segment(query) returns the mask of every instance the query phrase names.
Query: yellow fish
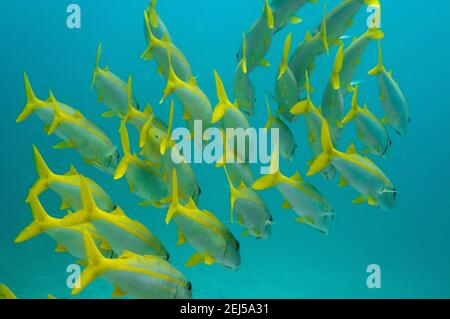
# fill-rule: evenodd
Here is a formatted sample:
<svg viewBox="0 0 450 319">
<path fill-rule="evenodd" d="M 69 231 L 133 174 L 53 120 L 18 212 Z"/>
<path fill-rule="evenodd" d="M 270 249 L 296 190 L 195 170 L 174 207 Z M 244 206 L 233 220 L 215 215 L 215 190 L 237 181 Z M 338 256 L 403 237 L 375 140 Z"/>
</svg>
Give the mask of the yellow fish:
<svg viewBox="0 0 450 319">
<path fill-rule="evenodd" d="M 125 250 L 122 255 L 116 259 L 105 258 L 99 251 L 95 243 L 86 231 L 83 236 L 85 249 L 87 257 L 87 266 L 83 271 L 80 278 L 81 287 L 75 287 L 72 291 L 72 295 L 77 295 L 82 291 L 93 281 L 98 277 L 105 279 L 114 286 L 113 297 L 129 296 L 134 298 L 143 299 L 187 299 L 191 298 L 192 285 L 180 272 L 168 263 L 165 259 L 155 256 L 146 255 L 142 256 Z"/>
<path fill-rule="evenodd" d="M 254 111 L 255 97 L 254 88 L 252 84 L 248 73 L 247 62 L 247 48 L 245 34 L 243 36 L 243 55 L 241 60 L 235 70 L 234 77 L 233 86 L 235 99 L 238 106 L 240 110 L 249 115 L 253 115 Z"/>
<path fill-rule="evenodd" d="M 15 243 L 21 243 L 39 235 L 45 233 L 55 240 L 57 243 L 56 252 L 67 252 L 80 259 L 85 260 L 86 258 L 83 247 L 82 236 L 83 231 L 85 230 L 91 233 L 93 237 L 102 248 L 104 254 L 109 256 L 113 254 L 109 243 L 102 238 L 92 224 L 86 223 L 81 223 L 76 226 L 65 226 L 62 219 L 52 218 L 45 210 L 34 192 L 30 191 L 29 199 L 28 199 L 34 221 L 19 234 L 15 240 Z"/>
<path fill-rule="evenodd" d="M 72 165 L 71 169 L 64 175 L 57 175 L 51 171 L 36 147 L 33 145 L 33 152 L 35 164 L 39 177 L 39 178 L 30 190 L 38 196 L 48 189 L 50 189 L 60 196 L 62 200 L 61 208 L 62 210 L 69 209 L 77 210 L 82 208 L 82 203 L 80 193 L 80 184 L 81 176 Z M 98 206 L 102 209 L 109 212 L 114 210 L 115 206 L 108 194 L 97 184 L 92 180 L 86 178 L 88 185 L 92 192 Z"/>
<path fill-rule="evenodd" d="M 178 229 L 179 237 L 178 246 L 187 242 L 197 251 L 188 261 L 186 266 L 194 266 L 202 262 L 208 265 L 217 263 L 234 270 L 240 267 L 240 248 L 239 243 L 232 234 L 211 212 L 204 210 L 200 210 L 192 200 L 186 206 L 180 203 L 178 197 L 177 174 L 175 169 L 172 176 L 172 202 L 170 205 L 166 219 L 167 225 L 173 219 Z"/>
<path fill-rule="evenodd" d="M 86 180 L 83 178 L 81 184 L 81 194 L 83 201 L 83 208 L 75 213 L 70 213 L 64 217 L 61 223 L 64 226 L 70 226 L 91 223 L 97 230 L 102 237 L 105 238 L 117 255 L 121 255 L 125 251 L 131 251 L 140 254 L 156 255 L 168 259 L 169 255 L 160 240 L 153 235 L 146 227 L 137 221 L 133 220 L 126 216 L 122 209 L 118 207 L 114 212 L 108 213 L 100 209 L 95 203 L 91 192 L 88 187 Z"/>
</svg>

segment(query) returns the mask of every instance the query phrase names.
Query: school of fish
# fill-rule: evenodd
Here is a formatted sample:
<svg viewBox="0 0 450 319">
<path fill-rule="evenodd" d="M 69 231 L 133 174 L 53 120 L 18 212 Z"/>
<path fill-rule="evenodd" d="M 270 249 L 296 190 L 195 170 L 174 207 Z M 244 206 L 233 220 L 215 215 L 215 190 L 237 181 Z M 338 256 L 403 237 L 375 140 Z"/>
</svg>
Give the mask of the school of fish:
<svg viewBox="0 0 450 319">
<path fill-rule="evenodd" d="M 218 162 L 215 167 L 223 169 L 230 191 L 230 220 L 242 226 L 242 236 L 251 236 L 257 239 L 270 239 L 274 219 L 260 191 L 274 187 L 283 197 L 282 208 L 293 211 L 297 222 L 310 226 L 324 234 L 329 233 L 336 212 L 321 191 L 308 181 L 307 177 L 320 173 L 328 181 L 340 175 L 339 186 L 351 186 L 358 195 L 351 203 L 374 205 L 387 212 L 395 208 L 397 191 L 390 178 L 368 157 L 386 159 L 392 144 L 389 128 L 401 135 L 406 135 L 410 121 L 407 102 L 398 83 L 384 65 L 381 41 L 385 34 L 379 29 L 369 29 L 347 45 L 344 37 L 358 11 L 368 6 L 380 7 L 379 0 L 344 0 L 329 12 L 324 4 L 324 18 L 314 32 L 309 32 L 291 54 L 292 32 L 287 35 L 274 84 L 274 93 L 258 106 L 269 113 L 265 129 L 279 129 L 280 143 L 273 151 L 270 174 L 255 178 L 247 161 L 248 149 L 242 154 L 230 154 L 225 146 L 224 158 L 229 156 L 243 158 L 244 162 L 232 163 Z M 74 149 L 87 164 L 96 167 L 116 180 L 124 179 L 132 193 L 141 199 L 140 206 L 152 206 L 166 213 L 165 223 L 174 225 L 178 231 L 178 245 L 189 244 L 195 253 L 186 261 L 186 266 L 219 264 L 232 270 L 239 269 L 241 262 L 240 245 L 238 239 L 217 216 L 200 205 L 201 189 L 193 169 L 171 138 L 176 107 L 180 106 L 187 128 L 193 132 L 194 120 L 201 120 L 204 129 L 209 127 L 246 129 L 252 127 L 251 118 L 256 106 L 255 92 L 250 75 L 255 68 L 269 66 L 266 56 L 274 40 L 283 28 L 303 22 L 296 14 L 305 5 L 319 2 L 311 0 L 261 0 L 263 9 L 260 16 L 243 35 L 232 85 L 228 93 L 218 71 L 210 72 L 216 83 L 217 103 L 215 107 L 199 85 L 187 58 L 177 46 L 156 9 L 156 0 L 151 0 L 143 15 L 145 38 L 148 44 L 140 58 L 154 61 L 157 70 L 166 84 L 160 103 L 171 107 L 168 120 L 160 119 L 149 103 L 142 109 L 133 93 L 133 77 L 123 80 L 108 67 L 101 67 L 102 44 L 98 47 L 91 88 L 106 108 L 103 117 L 119 119 L 117 127 L 122 147 L 116 147 L 105 133 L 79 110 L 58 100 L 50 90 L 47 100 L 37 98 L 26 72 L 24 76 L 26 104 L 15 122 L 21 123 L 34 113 L 44 124 L 44 132 L 59 139 L 54 149 Z M 113 289 L 112 297 L 151 298 L 192 298 L 192 284 L 180 271 L 170 264 L 170 253 L 147 226 L 129 217 L 98 183 L 80 173 L 73 165 L 66 173 L 55 173 L 48 165 L 38 147 L 33 145 L 32 150 L 38 178 L 29 190 L 26 202 L 30 209 L 32 220 L 14 240 L 19 244 L 45 233 L 55 241 L 55 251 L 72 255 L 84 267 L 80 279 L 81 285 L 72 290 L 73 295 L 79 294 L 98 278 L 108 281 Z M 380 120 L 359 97 L 364 85 L 355 81 L 355 75 L 363 55 L 371 42 L 378 42 L 378 63 L 368 74 L 376 78 L 379 91 L 379 103 L 384 116 Z M 313 101 L 317 95 L 310 81 L 318 56 L 331 54 L 333 48 L 338 49 L 318 108 Z M 303 176 L 298 172 L 289 177 L 282 173 L 281 160 L 294 161 L 297 149 L 297 142 L 305 133 L 311 154 L 308 172 Z M 56 218 L 41 201 L 41 194 L 49 190 L 61 198 L 60 210 L 68 213 L 62 218 Z M 350 144 L 345 152 L 339 150 L 343 131 L 353 122 L 362 151 L 358 152 L 354 144 Z M 291 126 L 298 117 L 305 118 L 306 132 L 293 132 Z M 16 298 L 13 292 L 4 285 L 0 285 L 0 299 Z M 129 129 L 138 132 L 138 141 L 130 140 Z M 133 144 L 139 146 L 140 154 L 131 152 Z M 345 97 L 352 94 L 351 104 L 346 106 Z M 229 142 L 224 132 L 223 143 Z"/>
</svg>

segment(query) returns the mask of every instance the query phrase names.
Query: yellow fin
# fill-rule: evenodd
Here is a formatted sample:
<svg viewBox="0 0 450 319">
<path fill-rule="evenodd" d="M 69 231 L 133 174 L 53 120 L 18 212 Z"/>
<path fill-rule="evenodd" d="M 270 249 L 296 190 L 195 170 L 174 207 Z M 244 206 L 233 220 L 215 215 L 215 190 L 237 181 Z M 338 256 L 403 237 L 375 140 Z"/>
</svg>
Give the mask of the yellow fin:
<svg viewBox="0 0 450 319">
<path fill-rule="evenodd" d="M 262 59 L 259 64 L 261 67 L 270 67 L 271 65 L 271 64 L 268 60 L 264 59 Z"/>
<path fill-rule="evenodd" d="M 352 143 L 351 143 L 348 148 L 346 152 L 348 154 L 357 154 L 357 151 L 355 145 Z"/>
<path fill-rule="evenodd" d="M 267 24 L 268 28 L 272 30 L 273 28 L 274 30 L 275 25 L 273 13 L 268 0 L 265 0 L 265 3 L 264 12 L 266 16 Z"/>
<path fill-rule="evenodd" d="M 67 250 L 63 245 L 59 244 L 58 243 L 55 249 L 55 252 L 62 253 L 66 253 L 67 251 Z"/>
<path fill-rule="evenodd" d="M 284 201 L 281 206 L 282 208 L 287 209 L 292 209 L 293 207 L 289 201 L 285 200 Z"/>
<path fill-rule="evenodd" d="M 279 72 L 278 76 L 278 80 L 282 79 L 281 78 L 287 70 L 288 66 L 288 60 L 291 43 L 292 37 L 292 33 L 289 33 L 285 41 L 283 53 L 283 56 Z"/>
<path fill-rule="evenodd" d="M 126 295 L 126 294 L 120 287 L 116 286 L 115 287 L 112 293 L 112 297 L 122 297 Z"/>
<path fill-rule="evenodd" d="M 115 116 L 115 115 L 114 111 L 111 110 L 103 113 L 102 114 L 101 116 L 105 118 L 111 118 Z"/>
<path fill-rule="evenodd" d="M 293 24 L 295 24 L 293 25 L 298 24 L 302 22 L 302 19 L 296 16 L 293 16 L 289 18 L 289 23 Z"/>
<path fill-rule="evenodd" d="M 0 300 L 5 299 L 17 299 L 17 298 L 13 292 L 6 286 L 4 284 L 0 284 Z"/>
<path fill-rule="evenodd" d="M 341 187 L 349 186 L 348 185 L 348 181 L 342 176 L 341 175 L 340 180 L 338 186 Z"/>
<path fill-rule="evenodd" d="M 60 210 L 65 210 L 69 208 L 70 208 L 70 207 L 69 203 L 65 200 L 63 199 L 61 202 Z"/>
<path fill-rule="evenodd" d="M 70 141 L 63 141 L 53 146 L 54 149 L 63 149 L 72 148 L 76 148 L 76 145 Z"/>
<path fill-rule="evenodd" d="M 367 199 L 366 198 L 364 195 L 362 195 L 358 197 L 351 201 L 353 202 L 350 203 L 355 204 L 361 204 L 365 203 Z"/>
<path fill-rule="evenodd" d="M 341 45 L 338 50 L 334 64 L 333 71 L 331 78 L 331 81 L 333 89 L 336 90 L 340 89 L 341 84 L 340 83 L 340 74 L 343 66 L 344 58 L 344 45 Z"/>
<path fill-rule="evenodd" d="M 372 197 L 368 197 L 367 201 L 370 206 L 375 206 L 377 205 L 377 201 L 373 198 Z"/>
<path fill-rule="evenodd" d="M 187 240 L 186 239 L 180 228 L 178 228 L 178 239 L 177 246 L 180 246 L 186 243 Z"/>
<path fill-rule="evenodd" d="M 195 253 L 190 257 L 186 263 L 186 267 L 192 267 L 197 265 L 203 262 L 205 258 L 204 255 L 204 254 L 198 252 L 196 253 Z"/>
</svg>

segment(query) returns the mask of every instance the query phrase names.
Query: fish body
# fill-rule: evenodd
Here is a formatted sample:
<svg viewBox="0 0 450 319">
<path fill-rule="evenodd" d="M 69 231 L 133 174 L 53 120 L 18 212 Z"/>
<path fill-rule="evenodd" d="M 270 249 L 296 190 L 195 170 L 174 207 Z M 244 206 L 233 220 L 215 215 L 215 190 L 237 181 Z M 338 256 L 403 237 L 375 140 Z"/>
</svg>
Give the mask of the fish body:
<svg viewBox="0 0 450 319">
<path fill-rule="evenodd" d="M 196 85 L 196 81 L 193 77 L 191 67 L 187 59 L 183 53 L 167 36 L 163 36 L 163 38 L 159 38 L 153 34 L 150 18 L 147 12 L 145 12 L 144 17 L 145 17 L 147 34 L 149 35 L 149 44 L 147 49 L 142 55 L 143 60 L 147 60 L 154 59 L 158 67 L 158 72 L 168 81 L 170 78 L 171 67 L 173 71 L 179 79 L 185 82 L 188 82 L 193 85 Z"/>
<path fill-rule="evenodd" d="M 238 242 L 227 228 L 209 211 L 198 209 L 192 199 L 186 206 L 179 203 L 178 198 L 177 175 L 175 170 L 172 176 L 172 201 L 166 219 L 167 225 L 173 219 L 179 231 L 179 238 L 178 245 L 188 242 L 197 252 L 187 261 L 187 266 L 193 266 L 203 262 L 209 265 L 217 263 L 234 270 L 240 267 L 240 247 Z"/>
<path fill-rule="evenodd" d="M 295 16 L 296 12 L 298 12 L 306 3 L 311 2 L 316 2 L 313 0 L 272 0 L 270 5 L 272 9 L 275 23 L 274 34 L 280 31 L 286 26 L 290 23 L 293 24 L 297 24 L 301 22 L 301 19 Z"/>
<path fill-rule="evenodd" d="M 168 184 L 158 168 L 154 167 L 151 163 L 144 161 L 135 154 L 131 154 L 130 149 L 130 145 L 128 133 L 124 122 L 121 123 L 120 132 L 124 155 L 114 174 L 114 179 L 119 179 L 125 176 L 131 191 L 144 200 L 140 205 L 147 206 L 151 205 L 156 207 L 160 207 L 169 194 Z"/>
<path fill-rule="evenodd" d="M 102 46 L 101 43 L 98 48 L 95 68 L 93 74 L 92 86 L 97 93 L 98 99 L 102 103 L 109 108 L 109 112 L 104 113 L 105 116 L 113 115 L 123 118 L 127 112 L 128 105 L 127 88 L 127 84 L 115 74 L 110 71 L 107 66 L 103 69 L 99 66 L 101 54 Z M 132 104 L 135 108 L 138 104 L 134 96 L 133 95 L 131 99 Z"/>
<path fill-rule="evenodd" d="M 29 197 L 29 203 L 34 220 L 31 224 L 24 229 L 15 239 L 15 243 L 21 243 L 41 234 L 45 233 L 55 240 L 57 244 L 56 252 L 67 252 L 79 259 L 85 260 L 86 258 L 84 252 L 82 236 L 83 231 L 89 232 L 93 237 L 98 245 L 102 244 L 103 250 L 103 254 L 110 256 L 112 253 L 110 246 L 98 233 L 91 223 L 85 223 L 74 226 L 67 226 L 63 224 L 63 220 L 49 216 L 38 199 L 36 194 L 31 191 Z"/>
<path fill-rule="evenodd" d="M 234 94 L 236 101 L 237 105 L 242 111 L 248 115 L 253 115 L 254 111 L 255 97 L 254 88 L 252 84 L 248 73 L 247 62 L 247 58 L 246 39 L 244 33 L 243 38 L 243 56 L 241 60 L 235 70 L 234 77 L 233 86 Z"/>
<path fill-rule="evenodd" d="M 366 104 L 364 108 L 362 108 L 358 105 L 357 100 L 358 89 L 356 89 L 354 95 L 352 106 L 352 108 L 343 120 L 343 126 L 353 120 L 360 140 L 367 148 L 367 152 L 371 153 L 382 158 L 386 156 L 392 143 L 387 130 L 381 122 L 369 109 Z"/>
<path fill-rule="evenodd" d="M 294 135 L 288 126 L 281 120 L 279 116 L 274 116 L 271 111 L 269 103 L 266 98 L 267 109 L 268 111 L 268 119 L 265 128 L 268 129 L 278 129 L 279 137 L 279 152 L 280 156 L 291 162 L 295 159 L 295 154 L 297 147 Z"/>
<path fill-rule="evenodd" d="M 80 193 L 80 186 L 81 176 L 73 166 L 65 175 L 57 175 L 51 171 L 36 147 L 33 145 L 33 152 L 35 164 L 39 177 L 39 178 L 30 190 L 38 196 L 48 189 L 50 189 L 55 192 L 62 200 L 61 209 L 67 209 L 78 210 L 82 208 L 82 203 Z M 108 194 L 96 183 L 93 180 L 86 178 L 89 187 L 98 206 L 103 210 L 109 212 L 114 210 L 115 206 Z"/>
<path fill-rule="evenodd" d="M 386 116 L 382 120 L 383 123 L 388 125 L 394 129 L 398 134 L 402 136 L 406 134 L 408 130 L 410 122 L 409 111 L 408 105 L 405 97 L 399 85 L 392 77 L 392 72 L 387 71 L 383 64 L 381 42 L 379 42 L 379 63 L 374 69 L 369 72 L 370 75 L 376 75 L 380 94 L 381 105 Z"/>
<path fill-rule="evenodd" d="M 377 206 L 386 211 L 392 210 L 395 206 L 396 196 L 396 192 L 395 188 L 387 176 L 369 159 L 358 154 L 352 144 L 346 154 L 333 148 L 327 123 L 325 120 L 322 127 L 322 137 L 323 153 L 314 161 L 307 175 L 313 175 L 331 163 L 338 170 L 341 175 L 341 186 L 350 185 L 362 195 L 353 201 L 355 203 L 362 203 L 366 201 L 371 205 Z"/>
<path fill-rule="evenodd" d="M 151 32 L 155 37 L 161 40 L 164 39 L 171 40 L 169 31 L 165 24 L 159 15 L 156 10 L 156 0 L 150 0 L 150 4 L 145 11 L 146 16 L 148 16 L 150 24 Z M 145 37 L 148 44 L 150 41 L 150 35 L 147 30 L 147 22 L 144 18 L 144 29 Z"/>
<path fill-rule="evenodd" d="M 168 259 L 169 255 L 161 242 L 143 225 L 137 221 L 133 220 L 126 216 L 122 209 L 118 208 L 110 213 L 105 212 L 98 208 L 94 201 L 85 179 L 82 179 L 81 193 L 83 200 L 83 209 L 73 213 L 69 214 L 63 218 L 61 224 L 65 226 L 71 226 L 88 223 L 92 223 L 99 233 L 110 245 L 113 251 L 118 255 L 122 255 L 124 251 L 130 251 L 139 254 L 159 256 Z"/>
<path fill-rule="evenodd" d="M 231 221 L 233 222 L 235 218 L 242 227 L 245 228 L 244 235 L 248 234 L 258 239 L 266 239 L 270 238 L 271 232 L 271 226 L 273 219 L 267 206 L 263 199 L 252 189 L 244 184 L 242 181 L 238 188 L 234 186 L 226 168 L 225 170 L 230 187 L 231 215 Z"/>
<path fill-rule="evenodd" d="M 348 92 L 354 92 L 351 84 L 354 79 L 354 75 L 364 53 L 367 47 L 371 41 L 376 40 L 382 39 L 384 37 L 384 33 L 381 30 L 373 28 L 368 30 L 362 35 L 354 40 L 350 46 L 344 51 L 343 64 L 342 69 L 340 73 L 340 78 L 341 88 L 344 95 Z"/>
<path fill-rule="evenodd" d="M 266 67 L 268 64 L 264 59 L 271 45 L 274 27 L 275 27 L 273 13 L 267 0 L 266 0 L 264 6 L 263 13 L 252 26 L 245 36 L 246 40 L 246 45 L 247 67 L 249 73 L 256 67 L 261 65 Z M 238 54 L 238 59 L 241 60 L 243 53 L 243 46 Z"/>
<path fill-rule="evenodd" d="M 116 259 L 111 259 L 103 257 L 100 253 L 95 243 L 87 233 L 84 233 L 84 244 L 87 257 L 87 266 L 83 271 L 80 278 L 81 287 L 75 287 L 72 291 L 73 295 L 79 294 L 82 290 L 98 277 L 105 279 L 114 286 L 113 297 L 129 296 L 134 298 L 145 299 L 189 299 L 192 295 L 191 291 L 192 287 L 189 281 L 176 269 L 172 266 L 164 259 L 160 257 L 146 255 L 142 256 L 125 250 L 122 255 Z"/>
<path fill-rule="evenodd" d="M 283 176 L 278 169 L 276 172 L 262 177 L 253 184 L 253 189 L 260 190 L 276 187 L 286 201 L 283 204 L 283 208 L 291 208 L 296 214 L 300 216 L 297 221 L 310 225 L 317 229 L 323 233 L 328 233 L 333 214 L 333 210 L 331 206 L 322 194 L 311 184 L 303 180 L 298 172 L 292 177 Z M 276 156 L 272 156 L 272 168 L 277 160 Z"/>
<path fill-rule="evenodd" d="M 314 105 L 311 99 L 310 94 L 309 77 L 306 73 L 306 86 L 307 98 L 303 101 L 297 104 L 291 109 L 291 113 L 295 115 L 299 115 L 303 114 L 305 117 L 307 132 L 308 144 L 310 145 L 313 156 L 314 159 L 322 153 L 321 134 L 321 129 L 324 118 L 321 113 Z M 321 173 L 328 181 L 334 178 L 336 174 L 335 168 L 331 165 L 324 168 Z M 336 137 L 332 137 L 334 141 Z"/>
<path fill-rule="evenodd" d="M 16 295 L 6 286 L 4 284 L 0 284 L 0 301 L 1 299 L 6 300 L 4 299 L 8 300 L 17 299 Z"/>
</svg>

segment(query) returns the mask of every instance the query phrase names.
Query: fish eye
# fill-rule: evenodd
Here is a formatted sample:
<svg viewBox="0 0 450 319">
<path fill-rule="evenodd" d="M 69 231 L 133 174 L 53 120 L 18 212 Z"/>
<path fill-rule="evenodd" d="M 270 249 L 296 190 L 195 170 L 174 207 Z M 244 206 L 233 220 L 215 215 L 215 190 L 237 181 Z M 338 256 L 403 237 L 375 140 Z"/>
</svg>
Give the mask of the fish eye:
<svg viewBox="0 0 450 319">
<path fill-rule="evenodd" d="M 188 282 L 187 287 L 188 291 L 192 291 L 192 283 L 190 282 Z"/>
<path fill-rule="evenodd" d="M 141 108 L 139 104 L 140 103 L 136 103 L 136 109 L 139 111 Z"/>
<path fill-rule="evenodd" d="M 236 241 L 236 249 L 239 250 L 240 250 L 240 245 L 239 241 Z"/>
<path fill-rule="evenodd" d="M 120 153 L 118 152 L 116 152 L 116 158 L 119 159 L 120 159 Z"/>
</svg>

